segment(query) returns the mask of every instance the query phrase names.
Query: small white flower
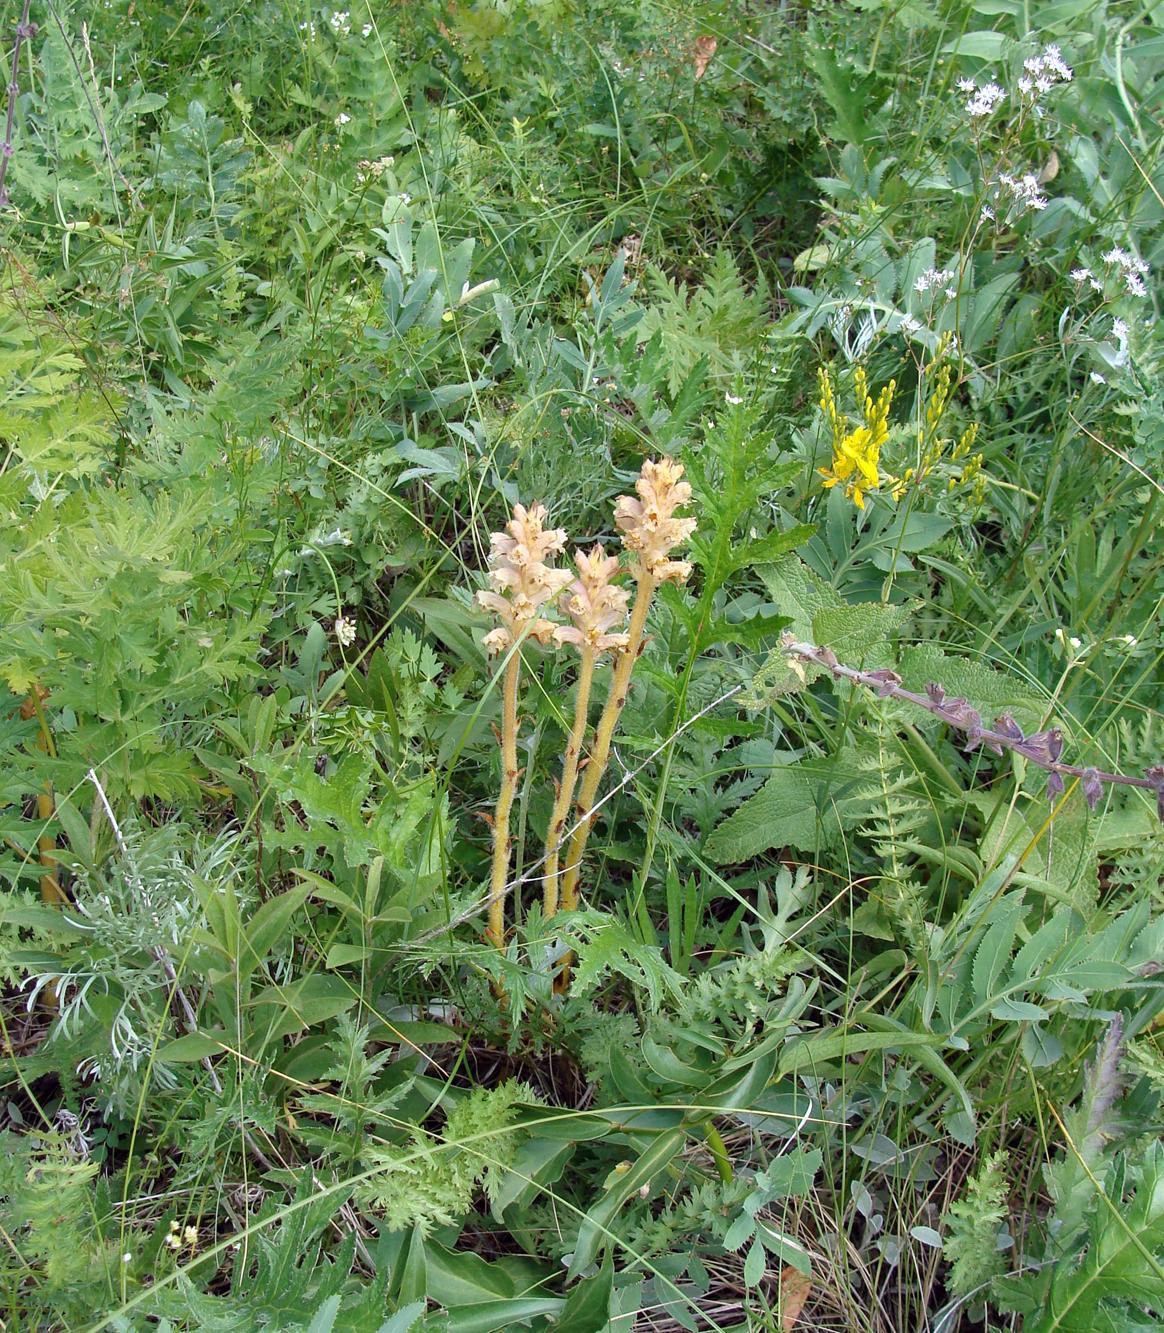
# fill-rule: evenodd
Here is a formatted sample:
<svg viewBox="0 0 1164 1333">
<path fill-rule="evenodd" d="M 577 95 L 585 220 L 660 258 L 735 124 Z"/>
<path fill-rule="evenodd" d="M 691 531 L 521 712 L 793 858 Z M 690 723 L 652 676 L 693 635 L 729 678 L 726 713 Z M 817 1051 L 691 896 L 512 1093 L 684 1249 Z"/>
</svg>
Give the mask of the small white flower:
<svg viewBox="0 0 1164 1333">
<path fill-rule="evenodd" d="M 1006 97 L 1006 91 L 996 83 L 990 82 L 976 89 L 967 101 L 965 109 L 967 114 L 973 119 L 985 118 L 991 114 Z"/>
<path fill-rule="evenodd" d="M 1093 276 L 1091 270 L 1085 267 L 1081 267 L 1071 271 L 1069 276 L 1073 282 L 1080 284 L 1090 279 Z"/>
<path fill-rule="evenodd" d="M 983 205 L 979 218 L 983 221 L 993 221 L 996 217 L 995 210 L 989 205 Z"/>
<path fill-rule="evenodd" d="M 122 1255 L 122 1263 L 127 1263 L 131 1262 L 132 1258 L 132 1253 L 127 1252 Z"/>
<path fill-rule="evenodd" d="M 1138 642 L 1137 638 L 1130 634 L 1126 634 L 1122 637 L 1124 643 L 1129 647 L 1133 647 L 1137 646 Z"/>
<path fill-rule="evenodd" d="M 977 91 L 977 86 L 973 79 L 967 78 L 958 79 L 957 85 L 958 89 L 967 94 Z"/>
<path fill-rule="evenodd" d="M 958 294 L 957 289 L 953 287 L 946 287 L 944 290 L 944 295 L 948 300 L 952 300 L 956 298 Z"/>
<path fill-rule="evenodd" d="M 953 270 L 929 268 L 918 277 L 914 284 L 914 291 L 922 295 L 933 288 L 942 287 L 950 281 L 955 275 Z"/>
<path fill-rule="evenodd" d="M 351 117 L 345 113 L 340 112 L 335 118 L 335 126 L 340 127 L 350 123 Z"/>
<path fill-rule="evenodd" d="M 1038 180 L 1034 173 L 1026 173 L 1021 178 L 1005 173 L 1000 173 L 999 180 L 1000 188 L 1009 194 L 1015 202 L 1019 204 L 1023 210 L 1030 209 L 1041 211 L 1047 207 L 1048 201 L 1042 194 Z"/>
<path fill-rule="evenodd" d="M 1103 258 L 1104 263 L 1117 268 L 1124 280 L 1127 293 L 1137 297 L 1146 297 L 1147 289 L 1143 279 L 1151 272 L 1147 262 L 1118 246 L 1114 246 Z"/>
<path fill-rule="evenodd" d="M 341 614 L 334 623 L 333 629 L 338 643 L 343 647 L 350 647 L 355 641 L 357 633 L 357 628 L 354 621 L 345 617 Z"/>
<path fill-rule="evenodd" d="M 1097 385 L 1105 385 L 1107 382 L 1104 376 L 1098 372 L 1092 371 L 1089 376 L 1091 382 Z"/>
<path fill-rule="evenodd" d="M 370 22 L 362 26 L 361 33 L 362 38 L 366 39 L 373 31 L 373 26 Z"/>
<path fill-rule="evenodd" d="M 1081 640 L 1078 637 L 1072 636 L 1068 640 L 1070 647 L 1074 650 L 1078 651 L 1082 646 Z"/>
<path fill-rule="evenodd" d="M 902 316 L 899 326 L 899 330 L 906 336 L 911 336 L 919 330 L 921 326 L 919 322 L 915 318 L 908 314 Z"/>
<path fill-rule="evenodd" d="M 725 399 L 726 403 L 733 406 L 739 405 L 743 402 L 743 398 L 734 395 L 730 393 L 725 393 Z"/>
</svg>

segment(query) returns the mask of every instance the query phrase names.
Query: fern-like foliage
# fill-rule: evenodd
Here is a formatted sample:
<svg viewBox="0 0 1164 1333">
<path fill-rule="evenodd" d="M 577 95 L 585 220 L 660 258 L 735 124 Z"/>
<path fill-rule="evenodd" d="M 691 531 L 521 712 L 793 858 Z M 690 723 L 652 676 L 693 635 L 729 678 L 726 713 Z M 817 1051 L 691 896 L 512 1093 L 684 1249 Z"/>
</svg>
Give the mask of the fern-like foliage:
<svg viewBox="0 0 1164 1333">
<path fill-rule="evenodd" d="M 686 282 L 674 283 L 660 268 L 648 267 L 645 284 L 652 301 L 640 327 L 647 337 L 660 332 L 668 359 L 668 389 L 675 396 L 699 361 L 705 358 L 713 374 L 729 374 L 749 360 L 763 338 L 768 294 L 761 277 L 755 290 L 748 292 L 729 247 L 718 249 L 702 285 L 691 292 Z"/>
<path fill-rule="evenodd" d="M 443 1135 L 438 1138 L 418 1128 L 407 1145 L 369 1145 L 364 1155 L 366 1165 L 378 1173 L 360 1187 L 361 1200 L 383 1213 L 389 1232 L 415 1227 L 425 1236 L 435 1225 L 453 1225 L 471 1209 L 474 1192 L 481 1185 L 492 1203 L 516 1153 L 522 1135 L 512 1128 L 518 1102 L 537 1100 L 528 1086 L 511 1080 L 494 1089 L 476 1088 L 449 1110 Z"/>
<path fill-rule="evenodd" d="M 923 888 L 915 878 L 917 858 L 911 847 L 922 837 L 927 824 L 933 817 L 933 806 L 922 796 L 917 773 L 906 765 L 902 752 L 882 727 L 873 728 L 855 755 L 859 776 L 856 797 L 867 804 L 868 813 L 857 826 L 854 847 L 871 852 L 872 865 L 867 898 L 854 915 L 854 927 L 877 938 L 900 938 L 915 956 L 924 955 L 928 940 L 927 905 Z"/>
<path fill-rule="evenodd" d="M 623 977 L 642 993 L 653 1011 L 659 1009 L 666 997 L 678 997 L 681 980 L 664 959 L 658 947 L 645 945 L 633 936 L 624 924 L 608 913 L 590 911 L 572 915 L 566 933 L 573 942 L 578 959 L 572 986 L 575 997 L 584 997 L 615 976 Z"/>
<path fill-rule="evenodd" d="M 946 1284 L 956 1296 L 969 1296 L 1002 1271 L 1003 1255 L 998 1243 L 1000 1231 L 1007 1217 L 1007 1154 L 1000 1150 L 981 1161 L 977 1174 L 969 1179 L 964 1195 L 954 1202 L 945 1218 L 944 1255 L 952 1263 Z"/>
</svg>

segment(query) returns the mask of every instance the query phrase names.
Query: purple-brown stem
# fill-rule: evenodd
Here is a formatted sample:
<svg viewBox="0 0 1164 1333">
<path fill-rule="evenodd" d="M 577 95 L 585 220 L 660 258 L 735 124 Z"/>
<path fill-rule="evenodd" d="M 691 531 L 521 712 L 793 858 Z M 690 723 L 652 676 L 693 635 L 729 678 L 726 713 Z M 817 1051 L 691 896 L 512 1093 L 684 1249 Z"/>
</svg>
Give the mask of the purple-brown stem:
<svg viewBox="0 0 1164 1333">
<path fill-rule="evenodd" d="M 34 38 L 39 25 L 29 22 L 30 0 L 24 0 L 21 17 L 15 29 L 10 80 L 7 89 L 7 111 L 4 141 L 0 151 L 0 209 L 8 208 L 10 201 L 5 182 L 9 162 L 13 153 L 13 136 L 16 99 L 19 93 L 18 77 L 20 52 L 24 40 Z"/>
<path fill-rule="evenodd" d="M 862 671 L 839 662 L 833 650 L 798 641 L 788 633 L 781 641 L 784 654 L 811 662 L 836 677 L 867 687 L 880 697 L 901 699 L 921 708 L 967 736 L 967 752 L 981 746 L 1000 756 L 1007 748 L 1048 771 L 1048 796 L 1052 801 L 1065 791 L 1064 777 L 1079 778 L 1089 806 L 1094 809 L 1101 797 L 1104 783 L 1141 788 L 1156 793 L 1158 817 L 1164 822 L 1164 765 L 1154 765 L 1141 777 L 1112 773 L 1093 767 L 1060 762 L 1063 739 L 1060 729 L 1051 728 L 1026 737 L 1011 714 L 1001 714 L 991 727 L 983 727 L 981 715 L 963 697 L 948 698 L 941 684 L 929 683 L 922 694 L 903 688 L 900 676 L 888 669 Z"/>
</svg>

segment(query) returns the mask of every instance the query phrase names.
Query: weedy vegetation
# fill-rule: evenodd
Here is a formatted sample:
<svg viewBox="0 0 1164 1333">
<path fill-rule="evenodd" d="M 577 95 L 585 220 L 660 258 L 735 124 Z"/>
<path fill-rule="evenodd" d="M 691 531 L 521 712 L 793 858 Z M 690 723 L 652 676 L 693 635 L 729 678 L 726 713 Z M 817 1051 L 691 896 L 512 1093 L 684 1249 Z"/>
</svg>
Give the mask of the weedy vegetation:
<svg viewBox="0 0 1164 1333">
<path fill-rule="evenodd" d="M 16 1331 L 291 1333 L 1109 1331 L 1164 1329 L 1164 721 L 1164 348 L 1159 323 L 1164 242 L 1164 8 L 1107 0 L 871 0 L 834 4 L 425 0 L 358 7 L 11 0 L 0 18 L 7 86 L 0 178 L 0 1327 Z"/>
</svg>

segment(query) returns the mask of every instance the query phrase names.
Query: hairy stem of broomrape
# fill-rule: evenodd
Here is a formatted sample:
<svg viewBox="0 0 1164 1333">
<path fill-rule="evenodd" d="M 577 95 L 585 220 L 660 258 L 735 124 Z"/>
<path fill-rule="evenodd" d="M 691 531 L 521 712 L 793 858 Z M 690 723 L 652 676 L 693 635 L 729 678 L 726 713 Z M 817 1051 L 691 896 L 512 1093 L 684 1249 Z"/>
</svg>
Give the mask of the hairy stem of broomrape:
<svg viewBox="0 0 1164 1333">
<path fill-rule="evenodd" d="M 555 915 L 559 906 L 559 872 L 561 843 L 577 780 L 583 740 L 588 718 L 588 707 L 595 663 L 595 654 L 592 648 L 584 646 L 581 650 L 579 674 L 577 683 L 573 722 L 564 758 L 561 782 L 548 828 L 545 852 L 544 916 L 548 919 Z"/>
<path fill-rule="evenodd" d="M 636 594 L 629 625 L 627 647 L 616 659 L 609 695 L 596 728 L 590 762 L 584 775 L 578 798 L 578 822 L 569 845 L 566 865 L 561 884 L 561 908 L 572 911 L 577 905 L 581 861 L 593 821 L 592 811 L 599 786 L 608 763 L 612 740 L 628 693 L 630 678 L 641 648 L 647 616 L 656 585 L 655 579 L 646 570 L 640 570 Z"/>
<path fill-rule="evenodd" d="M 504 914 L 511 846 L 509 830 L 510 817 L 518 779 L 517 748 L 517 700 L 521 661 L 520 650 L 514 646 L 504 672 L 501 741 L 502 763 L 502 779 L 494 816 L 492 865 L 487 936 L 499 950 L 504 948 Z"/>
</svg>

